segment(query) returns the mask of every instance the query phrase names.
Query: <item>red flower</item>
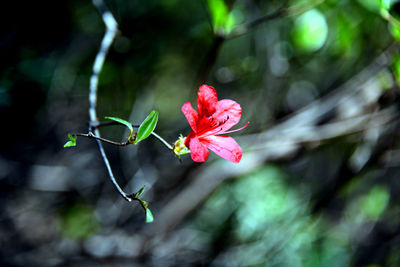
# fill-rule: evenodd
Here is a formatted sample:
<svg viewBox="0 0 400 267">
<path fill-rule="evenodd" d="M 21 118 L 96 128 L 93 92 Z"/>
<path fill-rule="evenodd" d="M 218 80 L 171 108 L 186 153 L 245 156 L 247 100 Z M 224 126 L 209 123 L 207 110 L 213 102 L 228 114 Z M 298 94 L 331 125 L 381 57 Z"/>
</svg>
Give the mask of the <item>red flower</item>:
<svg viewBox="0 0 400 267">
<path fill-rule="evenodd" d="M 229 133 L 241 130 L 246 127 L 248 123 L 243 127 L 239 129 L 231 131 L 227 131 L 240 121 L 242 109 L 238 103 L 229 99 L 218 100 L 214 87 L 203 85 L 199 88 L 197 102 L 198 113 L 193 108 L 190 102 L 185 103 L 182 107 L 182 111 L 191 126 L 192 130 L 186 138 L 184 142 L 185 146 L 189 148 L 192 159 L 196 162 L 205 162 L 209 154 L 208 148 L 223 158 L 235 163 L 241 162 L 242 154 L 242 149 L 232 137 L 224 136 L 220 136 L 220 134 Z"/>
</svg>

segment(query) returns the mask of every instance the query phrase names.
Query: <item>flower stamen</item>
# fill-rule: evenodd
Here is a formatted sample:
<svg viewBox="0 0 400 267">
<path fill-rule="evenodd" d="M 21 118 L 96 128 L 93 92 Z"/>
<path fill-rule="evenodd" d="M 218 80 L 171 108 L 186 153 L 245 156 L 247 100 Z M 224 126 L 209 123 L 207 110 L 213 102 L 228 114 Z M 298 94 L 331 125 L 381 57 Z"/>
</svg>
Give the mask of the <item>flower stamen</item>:
<svg viewBox="0 0 400 267">
<path fill-rule="evenodd" d="M 246 125 L 245 125 L 242 127 L 238 129 L 233 130 L 224 132 L 225 133 L 231 133 L 239 131 L 247 127 L 250 123 L 251 122 L 247 122 Z"/>
</svg>

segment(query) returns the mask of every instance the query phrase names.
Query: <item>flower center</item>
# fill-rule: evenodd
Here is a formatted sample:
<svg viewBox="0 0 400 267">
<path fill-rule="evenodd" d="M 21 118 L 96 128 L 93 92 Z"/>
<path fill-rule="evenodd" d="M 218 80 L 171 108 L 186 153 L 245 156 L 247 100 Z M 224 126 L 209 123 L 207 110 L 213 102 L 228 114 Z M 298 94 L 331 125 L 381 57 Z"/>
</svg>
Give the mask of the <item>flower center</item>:
<svg viewBox="0 0 400 267">
<path fill-rule="evenodd" d="M 212 116 L 208 117 L 204 117 L 201 121 L 200 125 L 203 126 L 199 129 L 201 129 L 197 134 L 199 138 L 208 136 L 213 135 L 224 133 L 226 129 L 225 129 L 221 126 L 224 125 L 229 119 L 229 115 L 226 116 L 226 117 L 221 120 L 217 120 Z"/>
</svg>

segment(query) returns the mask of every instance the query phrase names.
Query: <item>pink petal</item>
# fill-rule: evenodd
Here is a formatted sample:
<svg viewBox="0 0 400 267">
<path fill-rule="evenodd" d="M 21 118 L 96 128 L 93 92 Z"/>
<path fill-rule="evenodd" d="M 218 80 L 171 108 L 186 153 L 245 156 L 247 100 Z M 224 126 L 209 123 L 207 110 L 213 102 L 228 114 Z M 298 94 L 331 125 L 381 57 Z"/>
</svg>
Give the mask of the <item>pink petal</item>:
<svg viewBox="0 0 400 267">
<path fill-rule="evenodd" d="M 200 118 L 203 117 L 207 117 L 212 115 L 215 111 L 218 100 L 216 92 L 214 88 L 210 86 L 204 85 L 203 85 L 199 88 L 197 102 L 197 106 Z"/>
<path fill-rule="evenodd" d="M 193 131 L 197 132 L 197 128 L 196 123 L 198 119 L 198 115 L 196 111 L 193 108 L 190 102 L 186 102 L 182 107 L 181 109 Z"/>
<path fill-rule="evenodd" d="M 191 135 L 194 136 L 190 138 L 189 142 L 189 146 L 191 153 L 191 158 L 196 162 L 205 162 L 208 157 L 209 153 L 209 152 L 206 145 L 200 142 L 197 136 Z M 189 137 L 190 136 L 186 137 L 189 138 Z"/>
<path fill-rule="evenodd" d="M 242 157 L 242 149 L 232 137 L 224 136 L 209 136 L 207 137 L 202 139 L 202 142 L 206 144 L 208 148 L 221 157 L 235 163 L 239 163 Z"/>
<path fill-rule="evenodd" d="M 236 102 L 232 100 L 228 99 L 225 99 L 217 102 L 215 114 L 214 112 L 213 116 L 213 121 L 218 125 L 213 132 L 215 132 L 215 134 L 222 134 L 238 123 L 240 121 L 242 110 L 240 105 Z"/>
<path fill-rule="evenodd" d="M 184 144 L 186 147 L 190 149 L 189 146 L 190 148 L 189 144 L 191 139 L 196 136 L 196 132 L 195 134 L 194 131 L 191 131 L 187 137 L 185 139 Z"/>
</svg>

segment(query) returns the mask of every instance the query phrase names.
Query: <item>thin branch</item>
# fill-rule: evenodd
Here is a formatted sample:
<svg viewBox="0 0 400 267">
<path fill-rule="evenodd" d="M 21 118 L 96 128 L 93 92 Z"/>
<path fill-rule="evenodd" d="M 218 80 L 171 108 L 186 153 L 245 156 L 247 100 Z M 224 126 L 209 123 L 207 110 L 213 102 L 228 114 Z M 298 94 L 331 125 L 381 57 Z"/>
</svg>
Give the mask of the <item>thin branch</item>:
<svg viewBox="0 0 400 267">
<path fill-rule="evenodd" d="M 118 31 L 118 25 L 111 13 L 110 13 L 102 0 L 93 0 L 93 4 L 94 4 L 101 14 L 106 27 L 106 31 L 102 41 L 101 46 L 96 56 L 92 71 L 92 75 L 90 81 L 89 104 L 89 114 L 91 123 L 97 122 L 96 106 L 97 100 L 97 91 L 98 85 L 99 75 L 104 63 L 105 58 L 112 43 Z"/>
<path fill-rule="evenodd" d="M 398 28 L 400 27 L 400 23 L 398 19 L 397 18 L 392 16 L 388 11 L 383 11 L 382 9 L 381 14 L 382 18 L 383 18 L 390 23 L 391 23 L 397 27 Z"/>
<path fill-rule="evenodd" d="M 220 48 L 222 47 L 222 45 L 226 39 L 222 36 L 218 35 L 214 35 L 214 37 L 213 42 L 201 64 L 198 72 L 197 73 L 197 78 L 196 76 L 194 87 L 198 87 L 199 86 L 206 81 L 212 69 L 216 62 Z"/>
<path fill-rule="evenodd" d="M 265 16 L 259 18 L 255 20 L 250 23 L 249 24 L 247 28 L 254 28 L 262 23 L 278 18 L 286 13 L 287 9 L 286 7 L 286 3 L 284 4 L 274 12 Z M 286 0 L 285 2 L 287 2 Z"/>
<path fill-rule="evenodd" d="M 160 136 L 154 132 L 150 133 L 153 135 L 158 139 L 166 146 L 171 150 L 173 150 L 173 147 L 166 141 Z"/>
<path fill-rule="evenodd" d="M 219 51 L 223 44 L 226 40 L 230 40 L 243 35 L 247 33 L 262 23 L 276 19 L 286 14 L 288 10 L 287 5 L 288 0 L 286 0 L 282 3 L 281 7 L 272 13 L 265 16 L 259 18 L 242 27 L 238 26 L 231 34 L 226 36 L 217 34 L 214 35 L 213 42 L 206 55 L 201 65 L 196 77 L 194 86 L 196 87 L 206 81 L 217 59 Z"/>
<path fill-rule="evenodd" d="M 103 138 L 99 136 L 94 135 L 92 132 L 87 133 L 89 134 L 76 133 L 78 134 L 71 134 L 74 136 L 86 137 L 92 139 L 93 139 L 104 142 L 110 144 L 118 146 L 126 146 L 130 144 L 129 142 L 125 142 L 121 143 L 120 142 L 116 142 Z"/>
<path fill-rule="evenodd" d="M 312 3 L 305 3 L 295 4 L 291 6 L 288 6 L 289 1 L 285 0 L 277 10 L 271 13 L 256 19 L 246 25 L 241 26 L 237 26 L 237 29 L 235 30 L 228 36 L 225 38 L 228 40 L 241 36 L 245 34 L 262 24 L 284 16 L 290 17 L 291 16 L 296 16 L 309 10 L 325 2 L 325 0 L 317 0 Z"/>
<path fill-rule="evenodd" d="M 325 0 L 316 0 L 309 2 L 310 1 L 301 2 L 301 1 L 296 4 L 294 4 L 286 9 L 289 16 L 296 16 L 301 14 L 316 7 L 321 4 L 325 2 Z"/>
<path fill-rule="evenodd" d="M 125 199 L 129 202 L 133 200 L 121 188 L 117 182 L 112 171 L 112 169 L 108 159 L 103 147 L 102 142 L 97 138 L 101 138 L 99 130 L 97 128 L 93 128 L 93 125 L 97 124 L 98 122 L 96 110 L 97 98 L 97 92 L 99 76 L 103 66 L 105 58 L 114 39 L 118 31 L 118 25 L 115 19 L 102 0 L 93 0 L 93 3 L 101 14 L 104 23 L 106 27 L 106 31 L 104 36 L 99 50 L 96 56 L 93 66 L 92 75 L 90 80 L 89 103 L 89 115 L 90 121 L 89 130 L 90 134 L 93 130 L 93 135 L 97 137 L 96 142 L 102 157 L 107 169 L 110 179 L 121 195 Z"/>
<path fill-rule="evenodd" d="M 121 124 L 117 122 L 111 121 L 110 122 L 106 121 L 107 122 L 97 122 L 92 124 L 91 127 L 93 129 L 102 127 L 106 126 L 117 125 L 121 125 Z M 173 150 L 173 147 L 163 138 L 159 135 L 154 132 L 151 133 L 151 134 L 161 141 L 168 149 Z M 127 142 L 123 143 L 119 143 L 111 141 L 110 140 L 101 138 L 102 139 L 96 138 L 102 141 L 104 141 L 108 143 L 120 146 L 125 146 L 130 143 Z M 141 126 L 139 125 L 131 124 L 133 128 L 138 128 Z M 84 135 L 79 135 L 75 134 L 75 135 L 79 136 L 90 137 L 83 134 Z M 92 137 L 96 137 L 94 136 L 89 136 Z"/>
<path fill-rule="evenodd" d="M 277 19 L 286 15 L 288 15 L 290 9 L 287 6 L 287 5 L 289 1 L 285 0 L 278 9 L 271 13 L 256 19 L 246 25 L 238 26 L 237 27 L 227 38 L 229 40 L 243 35 L 246 34 L 261 24 L 267 22 Z"/>
</svg>

